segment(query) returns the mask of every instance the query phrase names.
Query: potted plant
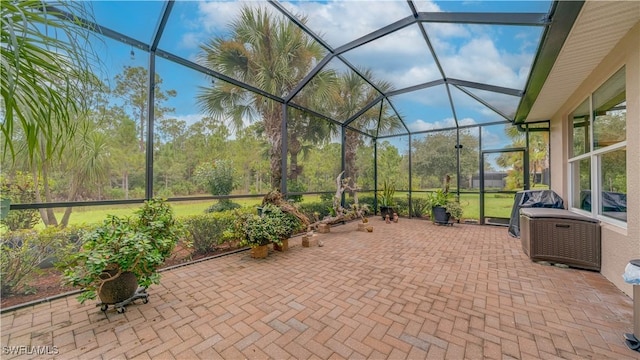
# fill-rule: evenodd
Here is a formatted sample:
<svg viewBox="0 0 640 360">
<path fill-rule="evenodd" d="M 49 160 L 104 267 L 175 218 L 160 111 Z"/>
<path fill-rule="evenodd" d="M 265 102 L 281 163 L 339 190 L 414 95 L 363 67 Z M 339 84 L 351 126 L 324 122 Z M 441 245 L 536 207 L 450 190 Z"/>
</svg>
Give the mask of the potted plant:
<svg viewBox="0 0 640 360">
<path fill-rule="evenodd" d="M 169 204 L 159 199 L 150 199 L 132 217 L 120 218 L 110 214 L 102 225 L 84 235 L 82 249 L 57 265 L 63 271 L 65 283 L 84 288 L 78 299 L 81 303 L 98 295 L 102 302 L 103 310 L 106 310 L 106 305 L 121 303 L 134 296 L 139 287 L 145 289 L 152 284 L 159 284 L 158 268 L 172 252 L 183 233 L 182 227 L 176 220 Z M 121 306 L 118 311 L 124 310 Z"/>
<path fill-rule="evenodd" d="M 460 202 L 455 199 L 449 199 L 446 205 L 445 206 L 446 211 L 450 216 L 450 217 L 455 219 L 459 222 L 460 221 L 463 214 L 463 210 L 460 204 Z"/>
<path fill-rule="evenodd" d="M 451 197 L 452 194 L 440 189 L 430 194 L 428 198 L 428 202 L 431 209 L 431 217 L 434 222 L 438 224 L 449 224 L 450 218 L 460 219 L 463 212 L 462 208 L 457 200 Z"/>
<path fill-rule="evenodd" d="M 450 216 L 446 210 L 446 206 L 449 201 L 449 193 L 443 190 L 439 189 L 430 194 L 428 198 L 429 206 L 431 209 L 431 218 L 435 223 L 440 224 L 448 224 Z"/>
<path fill-rule="evenodd" d="M 395 192 L 395 184 L 387 180 L 384 180 L 382 188 L 378 195 L 379 206 L 381 215 L 383 220 L 385 219 L 387 215 L 391 218 L 393 217 L 393 213 L 397 211 L 394 210 L 395 202 L 394 196 Z"/>
<path fill-rule="evenodd" d="M 270 204 L 265 204 L 263 207 L 262 216 L 252 214 L 248 214 L 238 217 L 233 229 L 228 232 L 226 236 L 236 237 L 241 239 L 240 245 L 251 247 L 251 256 L 254 258 L 265 258 L 268 254 L 268 245 L 273 243 L 275 247 L 279 247 L 284 250 L 287 246 L 282 243 L 287 242 L 292 233 L 300 227 L 300 223 L 297 218 L 289 214 L 285 213 L 277 206 Z"/>
</svg>

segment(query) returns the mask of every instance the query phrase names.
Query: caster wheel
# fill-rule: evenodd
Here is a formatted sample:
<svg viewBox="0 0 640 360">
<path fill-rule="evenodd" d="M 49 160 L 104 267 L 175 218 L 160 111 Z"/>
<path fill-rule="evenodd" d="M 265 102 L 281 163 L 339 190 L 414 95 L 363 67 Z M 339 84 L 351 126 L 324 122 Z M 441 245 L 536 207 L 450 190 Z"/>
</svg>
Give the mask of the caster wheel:
<svg viewBox="0 0 640 360">
<path fill-rule="evenodd" d="M 125 312 L 127 310 L 123 307 L 118 307 L 120 308 L 116 308 L 117 313 L 120 313 L 121 314 Z"/>
<path fill-rule="evenodd" d="M 146 298 L 143 298 L 142 302 L 144 303 L 142 304 L 147 304 L 149 301 L 148 297 L 144 297 Z"/>
<path fill-rule="evenodd" d="M 102 310 L 100 311 L 106 312 L 108 308 L 108 305 L 106 304 L 102 304 L 100 308 Z"/>
</svg>

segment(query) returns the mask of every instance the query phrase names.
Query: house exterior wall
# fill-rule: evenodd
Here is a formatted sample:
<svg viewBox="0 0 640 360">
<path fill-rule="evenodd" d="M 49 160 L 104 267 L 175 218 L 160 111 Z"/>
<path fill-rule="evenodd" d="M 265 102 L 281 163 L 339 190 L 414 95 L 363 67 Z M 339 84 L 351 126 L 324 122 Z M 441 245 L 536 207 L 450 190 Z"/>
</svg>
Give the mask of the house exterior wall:
<svg viewBox="0 0 640 360">
<path fill-rule="evenodd" d="M 609 280 L 628 295 L 632 296 L 632 286 L 624 282 L 622 275 L 629 260 L 640 257 L 640 21 L 626 34 L 588 77 L 581 84 L 551 119 L 550 146 L 551 171 L 552 177 L 551 184 L 553 190 L 568 200 L 569 188 L 568 158 L 571 134 L 568 118 L 570 113 L 593 92 L 624 65 L 626 73 L 627 131 L 627 227 L 625 228 L 602 222 L 602 266 L 601 273 Z"/>
</svg>

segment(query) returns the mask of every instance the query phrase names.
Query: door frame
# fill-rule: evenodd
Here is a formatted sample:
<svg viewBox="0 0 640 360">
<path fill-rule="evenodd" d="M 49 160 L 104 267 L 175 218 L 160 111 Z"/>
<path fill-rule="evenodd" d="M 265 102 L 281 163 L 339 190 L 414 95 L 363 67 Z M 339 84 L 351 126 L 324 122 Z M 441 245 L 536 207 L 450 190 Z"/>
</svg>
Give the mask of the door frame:
<svg viewBox="0 0 640 360">
<path fill-rule="evenodd" d="M 515 148 L 492 149 L 486 150 L 482 150 L 480 154 L 480 167 L 479 171 L 480 191 L 480 199 L 479 210 L 480 224 L 484 225 L 487 224 L 485 216 L 485 193 L 497 194 L 516 194 L 519 190 L 509 190 L 487 191 L 485 188 L 484 173 L 485 155 L 490 154 L 496 154 L 516 152 L 521 152 L 523 156 L 523 166 L 524 190 L 529 190 L 530 185 L 529 172 L 529 155 L 527 147 L 517 147 Z M 508 224 L 494 223 L 488 223 L 494 225 L 501 225 L 508 226 Z"/>
</svg>

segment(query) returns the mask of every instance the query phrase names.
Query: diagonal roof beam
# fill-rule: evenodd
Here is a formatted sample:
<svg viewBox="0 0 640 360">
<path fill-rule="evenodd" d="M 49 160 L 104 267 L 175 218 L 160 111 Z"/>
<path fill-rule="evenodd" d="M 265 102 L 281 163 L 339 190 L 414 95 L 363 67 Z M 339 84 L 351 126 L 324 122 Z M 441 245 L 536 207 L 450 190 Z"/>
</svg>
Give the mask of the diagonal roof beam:
<svg viewBox="0 0 640 360">
<path fill-rule="evenodd" d="M 408 16 L 403 19 L 397 21 L 391 24 L 381 28 L 359 38 L 341 46 L 336 49 L 336 54 L 341 54 L 348 51 L 385 36 L 396 31 L 408 26 L 416 22 L 416 19 L 412 16 Z"/>
<path fill-rule="evenodd" d="M 463 92 L 474 99 L 493 111 L 507 120 L 512 121 L 508 116 L 485 101 L 461 86 L 453 85 L 455 87 L 459 90 Z"/>
<path fill-rule="evenodd" d="M 474 82 L 451 78 L 447 78 L 446 82 L 450 84 L 468 87 L 488 91 L 500 93 L 508 95 L 521 97 L 523 95 L 523 91 L 516 89 L 511 88 L 503 87 L 481 83 Z"/>
<path fill-rule="evenodd" d="M 163 33 L 170 14 L 172 9 L 174 5 L 174 0 L 169 0 L 164 3 L 160 18 L 152 39 L 151 46 L 151 51 L 156 51 Z"/>
<path fill-rule="evenodd" d="M 370 109 L 381 100 L 385 97 L 382 95 L 380 95 L 377 97 L 368 104 L 366 105 L 360 110 L 359 111 L 344 122 L 344 125 L 347 126 L 356 119 L 362 115 Z"/>
<path fill-rule="evenodd" d="M 294 89 L 290 93 L 285 96 L 285 102 L 289 103 L 311 80 L 329 61 L 333 59 L 335 51 L 334 49 L 297 17 L 289 12 L 287 9 L 278 2 L 273 0 L 268 0 L 269 3 L 313 39 L 324 47 L 329 53 L 326 57 L 321 60 L 312 71 L 308 73 Z"/>
<path fill-rule="evenodd" d="M 278 10 L 291 21 L 300 28 L 317 42 L 327 49 L 330 53 L 334 53 L 334 49 L 304 23 L 297 17 L 289 12 L 287 9 L 278 2 L 273 0 L 268 0 L 268 2 Z"/>
<path fill-rule="evenodd" d="M 145 51 L 150 51 L 150 45 L 138 40 L 103 26 L 60 9 L 54 6 L 44 6 L 44 9 L 57 17 L 68 21 L 71 23 L 76 23 L 89 30 L 115 40 L 126 44 L 127 45 L 134 46 Z"/>
<path fill-rule="evenodd" d="M 438 79 L 436 80 L 416 85 L 401 89 L 397 90 L 390 91 L 385 94 L 387 98 L 393 96 L 394 96 L 427 88 L 443 84 L 446 82 L 442 79 Z"/>
<path fill-rule="evenodd" d="M 420 22 L 443 23 L 455 23 L 478 24 L 504 25 L 539 26 L 546 26 L 548 23 L 548 13 L 487 13 L 453 12 L 419 12 L 416 20 Z"/>
<path fill-rule="evenodd" d="M 253 92 L 280 103 L 284 103 L 285 99 L 267 92 L 263 90 L 242 82 L 223 74 L 186 59 L 163 50 L 157 50 L 156 55 L 199 72 L 206 74 L 244 89 Z"/>
<path fill-rule="evenodd" d="M 420 31 L 424 40 L 428 47 L 431 54 L 442 77 L 442 78 L 446 78 L 446 75 L 433 46 L 427 33 L 422 24 L 419 24 Z M 419 13 L 416 8 L 412 0 L 406 0 L 413 14 L 416 19 L 419 17 Z"/>
<path fill-rule="evenodd" d="M 317 117 L 325 120 L 338 126 L 343 126 L 340 122 L 320 113 L 297 104 L 293 103 L 288 103 L 287 106 L 308 113 Z"/>
<path fill-rule="evenodd" d="M 454 104 L 449 86 L 451 84 L 446 84 L 445 88 L 446 88 L 447 95 L 453 116 L 454 121 L 457 128 L 459 125 L 459 124 L 457 116 L 456 107 Z"/>
<path fill-rule="evenodd" d="M 391 102 L 388 98 L 386 99 L 389 104 L 389 105 L 393 110 L 400 120 L 406 131 L 406 134 L 398 134 L 401 135 L 405 135 L 410 134 L 410 131 L 408 127 L 404 121 L 403 122 L 402 117 L 393 104 L 392 100 Z"/>
<path fill-rule="evenodd" d="M 298 84 L 290 93 L 285 96 L 286 103 L 289 103 L 311 80 L 322 68 L 334 58 L 334 54 L 329 54 L 319 62 Z"/>
</svg>

